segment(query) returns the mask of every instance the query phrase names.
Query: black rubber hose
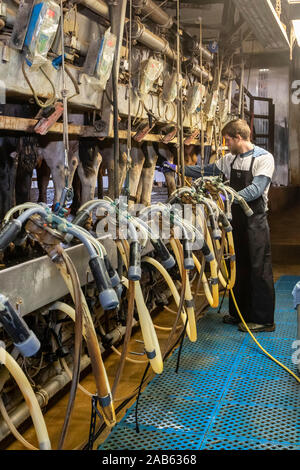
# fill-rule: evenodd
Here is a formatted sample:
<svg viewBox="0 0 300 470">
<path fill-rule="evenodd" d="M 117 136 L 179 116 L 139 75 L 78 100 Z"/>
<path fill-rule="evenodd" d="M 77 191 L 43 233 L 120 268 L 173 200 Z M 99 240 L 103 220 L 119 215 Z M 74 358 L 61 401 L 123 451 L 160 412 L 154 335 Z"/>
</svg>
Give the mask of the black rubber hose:
<svg viewBox="0 0 300 470">
<path fill-rule="evenodd" d="M 0 250 L 4 250 L 8 247 L 10 243 L 14 241 L 14 240 L 20 232 L 22 228 L 22 224 L 19 220 L 15 219 L 11 220 L 7 225 L 6 224 L 0 234 Z"/>
<path fill-rule="evenodd" d="M 130 243 L 129 265 L 128 272 L 128 279 L 135 281 L 137 281 L 141 279 L 141 247 L 138 241 L 134 240 Z"/>
<path fill-rule="evenodd" d="M 84 210 L 79 211 L 76 215 L 72 221 L 73 226 L 74 225 L 77 225 L 83 227 L 89 218 L 89 212 L 83 209 Z"/>
<path fill-rule="evenodd" d="M 153 246 L 155 251 L 160 258 L 163 266 L 167 269 L 171 269 L 175 264 L 175 260 L 173 256 L 172 256 L 164 243 L 160 238 L 156 239 L 151 238 L 151 242 Z"/>
<path fill-rule="evenodd" d="M 210 262 L 214 259 L 214 255 L 210 250 L 205 240 L 204 239 L 203 247 L 202 245 L 201 252 L 202 252 L 204 256 L 206 261 Z"/>
<path fill-rule="evenodd" d="M 114 309 L 119 305 L 118 299 L 115 291 L 112 286 L 112 284 L 105 265 L 104 260 L 99 256 L 90 259 L 89 263 L 97 288 L 99 292 L 99 299 L 102 306 L 105 310 L 109 310 Z"/>
<path fill-rule="evenodd" d="M 111 264 L 109 257 L 108 257 L 106 253 L 104 256 L 104 261 L 107 271 L 108 275 L 109 275 L 112 286 L 113 287 L 114 287 L 121 283 L 120 278 L 118 272 L 115 270 Z"/>
<path fill-rule="evenodd" d="M 28 325 L 26 323 L 13 307 L 5 296 L 0 294 L 0 320 L 6 333 L 10 336 L 14 344 L 20 352 L 24 357 L 28 357 L 32 356 L 37 353 L 40 348 L 40 343 L 33 331 L 29 329 Z"/>
</svg>

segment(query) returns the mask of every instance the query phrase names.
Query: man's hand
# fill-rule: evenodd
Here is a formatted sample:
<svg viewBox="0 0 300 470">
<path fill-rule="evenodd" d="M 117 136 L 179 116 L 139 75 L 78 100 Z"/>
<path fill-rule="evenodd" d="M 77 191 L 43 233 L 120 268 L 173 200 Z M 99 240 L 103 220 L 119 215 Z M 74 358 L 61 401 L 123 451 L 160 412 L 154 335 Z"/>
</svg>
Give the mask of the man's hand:
<svg viewBox="0 0 300 470">
<path fill-rule="evenodd" d="M 169 162 L 170 161 L 165 161 L 162 166 L 161 169 L 162 172 L 165 173 L 169 172 L 171 171 L 176 172 L 177 167 L 176 166 L 176 165 Z"/>
</svg>

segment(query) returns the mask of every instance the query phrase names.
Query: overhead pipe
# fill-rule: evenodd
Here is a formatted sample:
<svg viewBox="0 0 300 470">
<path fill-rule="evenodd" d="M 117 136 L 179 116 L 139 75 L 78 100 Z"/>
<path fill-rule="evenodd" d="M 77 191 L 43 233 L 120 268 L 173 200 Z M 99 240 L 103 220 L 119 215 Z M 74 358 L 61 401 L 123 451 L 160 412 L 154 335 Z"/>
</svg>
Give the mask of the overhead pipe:
<svg viewBox="0 0 300 470">
<path fill-rule="evenodd" d="M 106 18 L 107 19 L 109 19 L 109 8 L 107 4 L 102 0 L 80 0 L 79 4 L 83 5 L 95 13 Z"/>
<path fill-rule="evenodd" d="M 148 29 L 137 19 L 132 22 L 132 33 L 131 35 L 133 40 L 137 40 L 146 46 L 156 51 L 164 54 L 172 60 L 176 60 L 176 52 L 170 48 L 168 41 L 163 38 L 161 38 L 153 33 Z M 129 27 L 129 25 L 126 26 Z"/>
<path fill-rule="evenodd" d="M 177 56 L 176 51 L 170 48 L 169 42 L 165 39 L 158 36 L 153 33 L 143 25 L 140 21 L 136 19 L 132 24 L 132 32 L 131 37 L 144 45 L 149 48 L 157 52 L 164 54 L 173 61 L 177 60 Z M 205 77 L 210 81 L 212 80 L 211 74 L 205 69 L 195 67 L 195 71 L 194 68 L 191 73 L 200 76 L 201 74 Z M 129 26 L 127 23 L 127 29 Z"/>
<path fill-rule="evenodd" d="M 187 72 L 192 74 L 199 78 L 202 76 L 202 79 L 210 81 L 214 80 L 212 74 L 202 67 L 202 68 L 197 64 L 191 61 L 187 61 L 183 63 L 183 67 L 185 68 Z"/>
<path fill-rule="evenodd" d="M 173 18 L 170 16 L 151 0 L 133 0 L 132 6 L 136 9 L 140 10 L 142 14 L 146 16 L 161 27 L 167 29 L 171 27 L 173 23 Z"/>
</svg>

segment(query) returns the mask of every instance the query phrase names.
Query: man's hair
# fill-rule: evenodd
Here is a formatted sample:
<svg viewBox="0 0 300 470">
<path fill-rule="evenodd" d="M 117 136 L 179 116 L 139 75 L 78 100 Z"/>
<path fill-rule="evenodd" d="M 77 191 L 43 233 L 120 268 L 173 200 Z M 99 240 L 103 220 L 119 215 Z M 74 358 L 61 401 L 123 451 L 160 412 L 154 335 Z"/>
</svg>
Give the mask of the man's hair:
<svg viewBox="0 0 300 470">
<path fill-rule="evenodd" d="M 222 134 L 223 136 L 227 135 L 233 138 L 237 137 L 237 135 L 240 135 L 242 139 L 246 140 L 250 140 L 251 132 L 251 131 L 246 121 L 241 119 L 236 119 L 226 124 L 222 130 Z"/>
</svg>

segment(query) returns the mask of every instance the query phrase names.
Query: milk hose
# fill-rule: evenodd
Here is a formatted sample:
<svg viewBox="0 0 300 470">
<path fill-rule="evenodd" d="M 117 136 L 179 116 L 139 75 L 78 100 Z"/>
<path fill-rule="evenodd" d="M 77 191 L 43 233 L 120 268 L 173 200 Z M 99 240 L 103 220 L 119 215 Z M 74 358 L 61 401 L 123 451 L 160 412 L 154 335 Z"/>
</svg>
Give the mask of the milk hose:
<svg viewBox="0 0 300 470">
<path fill-rule="evenodd" d="M 221 283 L 224 288 L 230 288 L 234 286 L 235 282 L 236 275 L 236 271 L 235 252 L 231 225 L 222 209 L 211 199 L 206 201 L 218 212 L 221 223 L 225 232 L 226 232 L 226 236 L 228 243 L 228 249 L 230 261 L 230 280 L 225 280 L 221 271 L 218 268 L 218 276 Z M 219 242 L 216 239 L 216 245 L 218 246 Z"/>
<path fill-rule="evenodd" d="M 184 259 L 184 265 L 186 269 L 194 269 L 194 263 L 191 254 L 191 249 L 189 241 L 187 234 L 187 230 L 182 219 L 175 214 L 172 218 L 171 212 L 171 208 L 163 204 L 158 203 L 151 206 L 145 208 L 141 210 L 139 216 L 142 220 L 148 217 L 149 214 L 152 215 L 152 213 L 158 213 L 156 212 L 162 213 L 173 219 L 172 222 L 175 226 L 179 226 L 182 230 L 184 237 L 183 241 Z M 195 237 L 194 232 L 188 228 L 191 233 L 193 238 Z M 204 240 L 202 236 L 203 242 Z"/>
<path fill-rule="evenodd" d="M 221 208 L 217 206 L 217 205 L 212 199 L 210 201 L 211 206 L 215 208 L 215 209 L 219 214 L 219 219 L 221 216 L 221 221 L 228 243 L 228 252 L 230 260 L 230 280 L 225 280 L 221 272 L 218 268 L 218 276 L 221 283 L 224 288 L 230 288 L 234 286 L 236 277 L 236 273 L 235 252 L 231 225 L 228 220 Z M 215 241 L 217 249 L 220 249 L 218 239 Z"/>
<path fill-rule="evenodd" d="M 40 450 L 34 446 L 27 441 L 18 431 L 16 427 L 14 425 L 7 412 L 1 396 L 0 397 L 0 411 L 3 417 L 3 418 L 7 425 L 10 431 L 19 442 L 25 447 L 30 450 Z"/>
<path fill-rule="evenodd" d="M 122 211 L 118 208 L 116 203 L 111 200 L 112 199 L 107 198 L 107 199 L 89 201 L 82 206 L 81 207 L 73 220 L 73 224 L 83 225 L 89 217 L 91 212 L 97 207 L 102 207 L 106 209 L 111 216 L 117 214 L 120 216 L 121 220 L 125 222 L 125 224 L 128 228 L 131 240 L 130 247 L 130 264 L 128 270 L 128 278 L 131 280 L 140 280 L 141 276 L 140 259 L 140 246 L 137 233 L 135 228 L 133 224 L 128 217 L 122 214 Z"/>
<path fill-rule="evenodd" d="M 155 330 L 153 325 L 152 320 L 144 300 L 141 287 L 139 281 L 135 281 L 135 301 L 139 317 L 139 321 L 145 346 L 145 350 L 148 358 L 150 362 L 151 366 L 155 373 L 161 374 L 163 370 L 163 363 L 160 348 Z M 128 255 L 129 251 L 128 242 L 125 240 L 121 240 L 116 242 L 122 256 L 126 269 L 128 266 Z M 126 255 L 124 258 L 124 253 Z"/>
<path fill-rule="evenodd" d="M 173 281 L 171 277 L 165 268 L 156 260 L 150 257 L 147 256 L 143 258 L 143 262 L 150 264 L 156 268 L 160 273 L 163 277 L 169 287 L 177 307 L 179 307 L 180 303 L 180 296 L 174 282 Z M 188 318 L 184 307 L 183 307 L 180 313 L 181 313 L 181 317 L 183 322 L 183 324 L 185 324 Z M 189 337 L 191 336 L 189 324 L 188 322 L 187 325 L 186 330 Z"/>
<path fill-rule="evenodd" d="M 28 406 L 32 419 L 38 441 L 40 450 L 51 450 L 51 446 L 43 414 L 34 392 L 26 376 L 18 364 L 9 353 L 5 349 L 3 341 L 0 345 L 0 363 L 4 365 L 8 370 L 18 385 Z"/>
<path fill-rule="evenodd" d="M 105 421 L 109 427 L 115 425 L 115 414 L 107 376 L 103 362 L 97 337 L 87 303 L 81 289 L 80 288 L 80 293 L 83 310 L 83 319 L 87 337 L 87 343 L 89 354 L 90 355 L 92 368 L 95 379 L 99 400 L 101 404 L 101 412 Z M 62 263 L 56 262 L 54 263 L 62 275 L 62 276 L 74 301 L 75 301 L 75 296 L 72 284 L 66 272 Z M 61 255 L 62 249 L 60 246 L 56 246 L 56 254 L 53 255 L 53 247 L 46 245 L 39 241 L 52 260 L 57 259 L 57 255 Z"/>
<path fill-rule="evenodd" d="M 12 217 L 15 212 L 20 212 L 25 210 L 29 208 L 36 207 L 41 207 L 39 204 L 30 202 L 26 202 L 26 203 L 21 204 L 13 207 L 6 213 L 3 219 L 3 225 L 9 222 L 10 218 Z"/>
<path fill-rule="evenodd" d="M 80 289 L 81 300 L 83 308 L 83 324 L 85 329 L 87 345 L 91 360 L 92 370 L 95 378 L 97 393 L 101 403 L 101 412 L 106 423 L 110 427 L 115 424 L 115 414 L 111 394 L 110 387 L 105 368 L 103 362 L 97 336 L 94 327 L 90 312 L 84 296 Z M 75 298 L 73 290 L 69 280 L 64 275 L 64 279 L 69 289 L 69 290 L 74 302 Z M 63 275 L 61 268 L 57 266 L 61 273 Z"/>
<path fill-rule="evenodd" d="M 182 268 L 181 261 L 182 251 L 182 247 L 178 239 L 174 239 L 173 236 L 170 240 L 170 244 L 175 255 L 179 269 L 182 279 L 185 277 L 185 283 L 186 287 L 185 292 L 185 296 L 186 310 L 188 318 L 190 333 L 189 339 L 194 343 L 197 339 L 197 333 L 195 317 L 194 306 L 194 300 L 192 294 L 187 270 Z"/>
<path fill-rule="evenodd" d="M 90 259 L 89 261 L 89 265 L 99 293 L 99 299 L 101 304 L 105 310 L 115 309 L 119 304 L 118 298 L 116 293 L 112 286 L 111 280 L 108 274 L 103 255 L 103 250 L 99 244 L 99 250 L 96 250 L 94 246 L 94 239 L 92 242 L 89 234 L 80 228 L 70 223 L 54 214 L 50 214 L 45 218 L 48 223 L 54 223 L 57 225 L 57 229 L 63 233 L 67 233 L 66 241 L 69 241 L 68 235 L 74 236 L 83 243 L 89 254 Z"/>
<path fill-rule="evenodd" d="M 202 280 L 205 294 L 208 301 L 210 305 L 216 307 L 219 301 L 218 277 L 217 268 L 217 264 L 214 255 L 214 250 L 210 236 L 208 230 L 205 244 L 207 247 L 206 256 L 208 252 L 209 257 L 205 259 L 208 260 L 210 264 L 210 268 L 212 277 L 211 280 L 212 286 L 211 291 L 206 277 L 204 272 L 201 275 Z M 201 265 L 193 253 L 193 260 L 196 267 L 200 275 L 201 274 Z M 186 193 L 194 195 L 194 191 L 189 188 L 182 188 L 182 192 L 180 189 L 176 194 Z M 200 218 L 202 228 L 203 230 L 203 222 Z M 197 232 L 201 233 L 201 236 L 204 240 L 204 237 L 201 232 L 197 231 Z M 196 216 L 196 221 L 198 220 Z M 204 271 L 204 267 L 202 270 Z M 199 213 L 198 216 L 199 219 Z"/>
</svg>

